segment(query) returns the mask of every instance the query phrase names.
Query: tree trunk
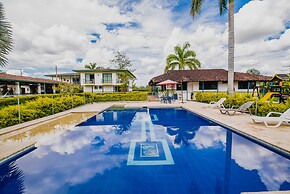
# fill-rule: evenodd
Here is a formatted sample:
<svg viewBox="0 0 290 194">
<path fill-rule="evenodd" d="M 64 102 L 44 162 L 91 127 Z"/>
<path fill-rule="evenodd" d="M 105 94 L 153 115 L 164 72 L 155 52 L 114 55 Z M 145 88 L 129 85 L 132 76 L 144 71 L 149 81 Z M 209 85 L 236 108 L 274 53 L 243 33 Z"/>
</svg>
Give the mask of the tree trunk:
<svg viewBox="0 0 290 194">
<path fill-rule="evenodd" d="M 234 49 L 235 45 L 234 28 L 234 0 L 229 0 L 228 21 L 228 44 L 228 93 L 232 95 L 234 94 Z"/>
</svg>

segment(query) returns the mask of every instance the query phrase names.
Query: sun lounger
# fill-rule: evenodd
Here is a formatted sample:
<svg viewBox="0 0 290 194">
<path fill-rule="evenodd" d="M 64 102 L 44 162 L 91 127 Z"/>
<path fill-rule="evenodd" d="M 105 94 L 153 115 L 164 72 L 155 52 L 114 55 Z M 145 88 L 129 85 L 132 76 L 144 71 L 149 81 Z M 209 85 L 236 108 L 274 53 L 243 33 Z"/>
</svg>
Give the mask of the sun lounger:
<svg viewBox="0 0 290 194">
<path fill-rule="evenodd" d="M 268 127 L 278 127 L 283 123 L 290 124 L 290 108 L 288 108 L 284 113 L 274 112 L 269 112 L 265 117 L 257 116 L 251 116 L 252 119 L 254 123 L 263 123 Z M 269 116 L 273 114 L 277 114 L 281 116 L 278 117 L 271 117 Z M 275 125 L 269 125 L 271 124 L 277 124 Z"/>
<path fill-rule="evenodd" d="M 244 103 L 244 104 L 237 108 L 234 107 L 236 106 L 234 106 L 230 108 L 220 108 L 220 111 L 222 114 L 235 115 L 236 112 L 245 113 L 250 113 L 251 115 L 250 109 L 249 109 L 252 104 L 255 102 L 252 101 L 251 101 Z"/>
<path fill-rule="evenodd" d="M 219 101 L 215 102 L 216 101 L 211 101 L 210 103 L 203 107 L 208 108 L 224 108 L 223 102 L 227 99 L 225 98 L 221 98 Z"/>
</svg>

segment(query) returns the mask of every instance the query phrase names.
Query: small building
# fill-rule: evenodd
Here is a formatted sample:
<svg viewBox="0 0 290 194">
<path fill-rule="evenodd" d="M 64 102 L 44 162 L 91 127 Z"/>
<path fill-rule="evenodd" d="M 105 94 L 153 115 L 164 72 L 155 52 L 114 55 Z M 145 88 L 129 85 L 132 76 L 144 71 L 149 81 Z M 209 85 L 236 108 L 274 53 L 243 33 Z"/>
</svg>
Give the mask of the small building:
<svg viewBox="0 0 290 194">
<path fill-rule="evenodd" d="M 59 85 L 59 81 L 52 80 L 40 78 L 36 78 L 24 76 L 11 75 L 11 74 L 4 73 L 0 73 L 0 95 L 12 95 L 39 94 L 50 94 L 54 93 L 53 85 L 54 86 Z"/>
<path fill-rule="evenodd" d="M 50 77 L 51 77 L 53 81 L 54 80 L 61 82 L 68 83 L 80 84 L 80 77 L 79 73 L 63 73 L 59 74 L 55 74 L 45 75 L 43 76 Z"/>
<path fill-rule="evenodd" d="M 62 82 L 80 84 L 83 88 L 84 92 L 94 92 L 92 93 L 101 92 L 119 92 L 122 84 L 121 76 L 122 74 L 126 74 L 128 75 L 129 87 L 125 90 L 128 91 L 132 91 L 132 87 L 133 81 L 131 80 L 136 78 L 129 70 L 111 69 L 87 69 L 83 70 L 72 70 L 76 73 L 67 73 L 55 75 L 46 75 L 44 76 L 50 77 L 57 80 Z"/>
<path fill-rule="evenodd" d="M 193 100 L 195 92 L 227 92 L 228 71 L 221 69 L 200 69 L 196 70 L 170 70 L 166 73 L 152 78 L 149 82 L 149 86 L 152 86 L 155 95 L 158 90 L 157 84 L 161 82 L 166 80 L 170 80 L 178 82 L 175 89 L 176 89 L 179 96 L 184 96 L 184 100 Z M 234 75 L 234 87 L 235 91 L 240 92 L 248 92 L 256 86 L 259 86 L 261 82 L 265 82 L 270 81 L 271 77 L 266 76 L 247 73 L 235 72 Z M 179 95 L 182 93 L 184 95 Z"/>
<path fill-rule="evenodd" d="M 290 73 L 289 75 L 287 74 L 275 74 L 270 80 L 270 82 L 275 83 L 277 83 L 277 85 L 282 85 L 282 81 L 285 81 L 290 79 L 290 75 L 289 77 Z"/>
</svg>

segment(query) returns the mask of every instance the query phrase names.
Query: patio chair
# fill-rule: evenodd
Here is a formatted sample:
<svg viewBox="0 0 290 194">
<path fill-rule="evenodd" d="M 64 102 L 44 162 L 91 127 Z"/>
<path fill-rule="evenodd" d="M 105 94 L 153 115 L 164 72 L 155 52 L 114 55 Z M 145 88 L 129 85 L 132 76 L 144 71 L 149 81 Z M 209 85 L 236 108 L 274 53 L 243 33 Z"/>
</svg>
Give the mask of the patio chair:
<svg viewBox="0 0 290 194">
<path fill-rule="evenodd" d="M 227 99 L 225 98 L 221 98 L 219 101 L 215 102 L 216 101 L 211 101 L 210 103 L 205 106 L 205 108 L 224 108 L 223 102 Z"/>
<path fill-rule="evenodd" d="M 245 113 L 250 113 L 251 115 L 250 109 L 249 109 L 254 102 L 255 101 L 249 101 L 245 103 L 244 104 L 237 108 L 235 108 L 235 106 L 230 107 L 232 108 L 220 108 L 220 111 L 222 114 L 235 115 L 236 112 Z"/>
<path fill-rule="evenodd" d="M 265 127 L 271 127 L 275 128 L 280 126 L 283 123 L 290 124 L 290 108 L 288 108 L 284 113 L 274 112 L 269 112 L 265 117 L 259 116 L 254 116 L 252 115 L 251 117 L 254 123 L 263 123 L 267 126 Z M 278 114 L 281 116 L 277 117 L 270 117 L 271 114 Z M 268 124 L 273 124 L 273 123 L 277 125 L 270 125 Z"/>
</svg>

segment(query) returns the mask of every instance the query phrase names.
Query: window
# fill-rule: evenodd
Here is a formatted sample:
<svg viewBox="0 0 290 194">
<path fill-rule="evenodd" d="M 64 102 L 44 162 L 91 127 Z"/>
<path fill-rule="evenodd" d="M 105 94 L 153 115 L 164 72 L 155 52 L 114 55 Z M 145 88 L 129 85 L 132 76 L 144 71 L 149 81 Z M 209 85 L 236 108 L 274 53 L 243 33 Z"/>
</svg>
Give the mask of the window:
<svg viewBox="0 0 290 194">
<path fill-rule="evenodd" d="M 256 85 L 256 82 L 254 81 L 249 82 L 247 81 L 239 81 L 238 84 L 238 89 L 248 89 L 248 83 L 249 85 L 249 89 L 253 89 Z"/>
<path fill-rule="evenodd" d="M 112 83 L 112 74 L 104 73 L 103 76 L 103 83 Z"/>
<path fill-rule="evenodd" d="M 94 74 L 85 74 L 85 82 L 86 84 L 93 83 L 94 83 Z"/>
<path fill-rule="evenodd" d="M 187 90 L 187 82 L 182 82 L 182 86 L 181 88 L 181 84 L 177 84 L 176 89 L 179 90 Z"/>
<path fill-rule="evenodd" d="M 218 82 L 199 82 L 199 90 L 217 90 L 218 88 Z"/>
</svg>

